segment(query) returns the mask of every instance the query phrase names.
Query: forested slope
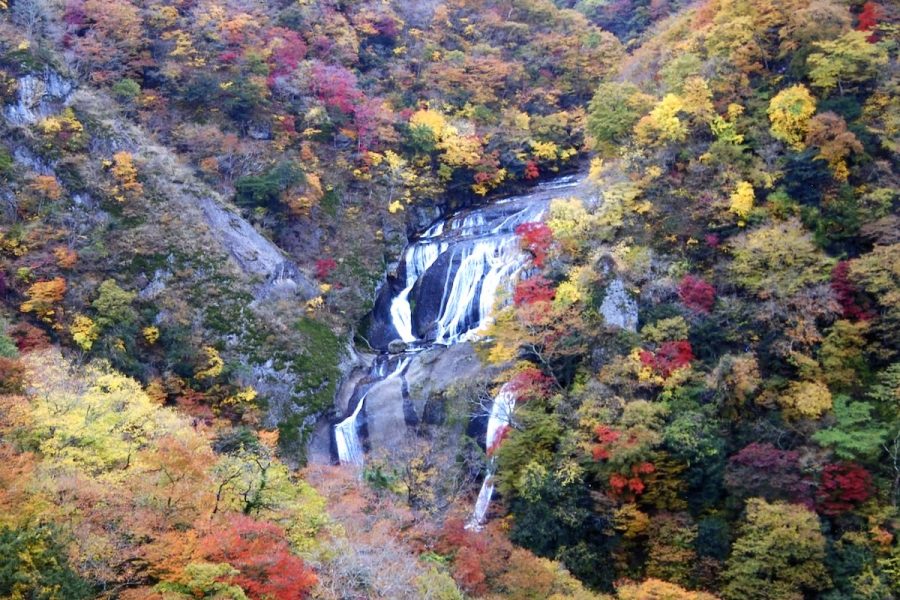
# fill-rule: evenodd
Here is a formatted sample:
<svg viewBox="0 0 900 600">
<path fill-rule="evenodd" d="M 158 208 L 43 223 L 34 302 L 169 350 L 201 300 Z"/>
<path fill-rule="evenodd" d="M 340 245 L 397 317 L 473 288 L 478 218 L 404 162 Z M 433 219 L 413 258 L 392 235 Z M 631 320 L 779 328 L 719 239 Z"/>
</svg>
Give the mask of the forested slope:
<svg viewBox="0 0 900 600">
<path fill-rule="evenodd" d="M 892 598 L 900 593 L 897 504 L 900 487 L 898 164 L 900 118 L 896 5 L 842 0 L 706 0 L 695 3 L 497 1 L 0 0 L 0 320 L 0 596 L 14 598 L 598 598 Z M 501 373 L 486 390 L 451 389 L 445 395 L 461 416 L 505 382 L 519 403 L 499 443 L 480 454 L 495 462 L 499 496 L 483 532 L 463 528 L 475 488 L 447 506 L 432 502 L 445 478 L 472 466 L 451 455 L 446 472 L 427 451 L 371 464 L 361 472 L 319 465 L 300 470 L 316 419 L 334 417 L 334 394 L 351 367 L 375 295 L 406 243 L 438 217 L 585 167 L 590 160 L 591 197 L 554 199 L 545 220 L 518 230 L 531 266 L 475 346 L 484 364 Z M 638 306 L 637 330 L 613 326 L 603 302 L 612 288 Z M 452 448 L 475 447 L 465 424 L 446 422 L 420 437 Z"/>
</svg>

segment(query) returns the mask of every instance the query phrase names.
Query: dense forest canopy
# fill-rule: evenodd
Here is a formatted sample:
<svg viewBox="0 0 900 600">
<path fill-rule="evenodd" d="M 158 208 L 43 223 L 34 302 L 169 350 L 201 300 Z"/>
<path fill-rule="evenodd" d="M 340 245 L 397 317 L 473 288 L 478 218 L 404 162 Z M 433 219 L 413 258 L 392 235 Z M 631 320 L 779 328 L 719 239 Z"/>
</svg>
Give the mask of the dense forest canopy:
<svg viewBox="0 0 900 600">
<path fill-rule="evenodd" d="M 898 5 L 888 0 L 423 0 L 0 0 L 0 599 L 387 598 L 883 600 L 900 596 L 900 95 Z M 469 214 L 569 173 L 584 184 L 549 200 L 541 219 L 514 228 L 526 264 L 499 295 L 487 326 L 457 346 L 477 356 L 476 376 L 402 392 L 423 398 L 429 416 L 398 434 L 403 446 L 369 454 L 363 467 L 330 464 L 315 440 L 344 414 L 348 383 L 366 355 L 379 292 L 401 277 L 403 250 L 448 214 Z M 499 393 L 516 407 L 490 445 L 484 443 L 484 419 Z M 497 488 L 486 525 L 466 522 L 485 474 Z"/>
</svg>

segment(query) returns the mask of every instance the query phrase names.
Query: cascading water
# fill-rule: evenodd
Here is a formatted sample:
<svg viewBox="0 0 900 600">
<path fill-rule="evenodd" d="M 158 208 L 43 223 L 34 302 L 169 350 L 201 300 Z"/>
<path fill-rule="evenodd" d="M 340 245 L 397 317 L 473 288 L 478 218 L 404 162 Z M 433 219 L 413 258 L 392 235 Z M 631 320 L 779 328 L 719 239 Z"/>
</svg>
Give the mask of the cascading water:
<svg viewBox="0 0 900 600">
<path fill-rule="evenodd" d="M 422 240 L 409 248 L 405 253 L 404 258 L 405 262 L 404 267 L 406 278 L 406 285 L 391 303 L 390 313 L 393 324 L 401 340 L 407 344 L 417 340 L 412 332 L 412 319 L 411 306 L 408 298 L 411 291 L 421 275 L 430 267 L 442 252 L 446 250 L 448 244 L 441 242 L 434 242 L 430 239 L 440 234 L 443 229 L 443 222 L 439 222 L 424 235 Z"/>
<path fill-rule="evenodd" d="M 394 340 L 420 346 L 432 344 L 450 345 L 467 339 L 486 324 L 500 289 L 511 286 L 527 258 L 521 251 L 515 230 L 520 224 L 539 220 L 546 210 L 551 198 L 558 196 L 560 190 L 577 185 L 581 181 L 573 177 L 565 177 L 537 187 L 532 193 L 507 199 L 439 221 L 406 248 L 402 258 L 398 276 L 382 289 L 373 312 L 373 326 L 368 337 L 373 347 L 384 349 Z"/>
<path fill-rule="evenodd" d="M 364 404 L 365 396 L 362 396 L 357 403 L 355 408 L 351 415 L 335 426 L 335 440 L 339 459 L 342 464 L 350 464 L 362 467 L 364 452 L 358 433 L 358 418 Z"/>
<path fill-rule="evenodd" d="M 528 194 L 509 198 L 438 221 L 407 247 L 400 263 L 399 273 L 379 291 L 367 337 L 373 348 L 387 350 L 396 339 L 404 342 L 409 350 L 397 355 L 382 354 L 376 357 L 370 372 L 355 388 L 348 404 L 349 415 L 334 427 L 335 446 L 340 463 L 362 466 L 366 454 L 359 433 L 366 420 L 366 399 L 373 387 L 394 378 L 402 379 L 396 402 L 404 403 L 403 390 L 408 388 L 404 373 L 415 354 L 432 346 L 448 346 L 470 339 L 488 323 L 501 290 L 511 291 L 520 272 L 527 262 L 527 256 L 521 250 L 515 230 L 520 224 L 541 220 L 552 198 L 561 197 L 563 189 L 578 187 L 582 180 L 576 177 L 562 177 L 538 186 Z M 516 398 L 505 385 L 492 402 L 485 440 L 488 449 L 497 444 L 513 410 Z M 491 460 L 469 526 L 478 529 L 483 524 L 494 489 L 494 464 Z"/>
<path fill-rule="evenodd" d="M 505 430 L 511 423 L 511 418 L 516 402 L 516 397 L 508 383 L 503 385 L 497 395 L 493 400 L 486 431 L 485 440 L 485 446 L 489 453 L 493 451 L 501 440 Z M 472 516 L 465 527 L 477 530 L 483 526 L 494 489 L 495 458 L 491 457 L 488 462 L 487 471 L 476 501 Z"/>
<path fill-rule="evenodd" d="M 359 436 L 360 424 L 360 415 L 364 408 L 365 399 L 371 385 L 378 381 L 382 381 L 400 376 L 409 364 L 412 356 L 404 356 L 392 357 L 388 355 L 380 355 L 375 360 L 369 375 L 355 391 L 348 404 L 355 407 L 350 415 L 334 426 L 335 445 L 340 463 L 362 467 L 364 463 L 364 449 Z M 396 360 L 396 364 L 390 370 L 392 359 Z"/>
</svg>

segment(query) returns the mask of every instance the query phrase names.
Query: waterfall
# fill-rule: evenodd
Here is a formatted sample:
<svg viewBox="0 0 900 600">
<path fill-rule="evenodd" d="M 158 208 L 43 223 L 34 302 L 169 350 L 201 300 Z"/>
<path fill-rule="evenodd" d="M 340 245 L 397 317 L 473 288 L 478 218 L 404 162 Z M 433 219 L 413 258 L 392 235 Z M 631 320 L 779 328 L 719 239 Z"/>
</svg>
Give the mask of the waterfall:
<svg viewBox="0 0 900 600">
<path fill-rule="evenodd" d="M 415 354 L 434 345 L 448 346 L 471 339 L 489 323 L 496 303 L 503 291 L 511 292 L 520 273 L 529 261 L 514 230 L 521 224 L 542 219 L 553 198 L 564 197 L 564 189 L 580 186 L 581 177 L 562 177 L 535 187 L 526 194 L 495 201 L 481 207 L 466 210 L 437 221 L 410 243 L 401 257 L 398 272 L 378 293 L 365 335 L 372 347 L 386 353 L 377 356 L 369 373 L 356 386 L 348 403 L 349 415 L 334 426 L 335 445 L 340 463 L 360 466 L 364 464 L 365 450 L 360 439 L 360 429 L 367 421 L 370 426 L 391 422 L 402 428 L 397 412 L 387 415 L 366 419 L 366 411 L 385 406 L 384 393 L 393 394 L 393 388 L 382 388 L 379 384 L 393 377 L 404 377 L 395 401 L 404 405 L 403 422 L 409 423 L 407 410 L 415 412 L 410 400 L 404 372 Z M 485 442 L 488 449 L 497 443 L 515 403 L 514 395 L 504 386 L 493 400 Z M 495 463 L 491 459 L 471 523 L 477 529 L 483 523 L 493 491 Z M 405 343 L 407 350 L 397 355 L 386 354 L 397 338 Z"/>
<path fill-rule="evenodd" d="M 390 311 L 392 321 L 403 342 L 410 343 L 416 341 L 416 337 L 412 334 L 412 310 L 409 300 L 409 294 L 421 275 L 427 270 L 447 247 L 447 243 L 436 243 L 424 240 L 413 245 L 405 254 L 405 286 L 391 304 Z M 440 223 L 441 227 L 429 237 L 439 236 L 443 229 L 443 223 Z"/>
<path fill-rule="evenodd" d="M 400 340 L 408 344 L 420 342 L 448 345 L 464 340 L 487 323 L 500 287 L 504 283 L 511 285 L 516 273 L 526 262 L 526 255 L 521 251 L 515 229 L 519 224 L 540 219 L 546 208 L 546 201 L 522 203 L 504 203 L 438 222 L 407 248 L 403 256 L 402 287 L 389 302 L 390 323 Z M 434 328 L 427 332 L 416 332 L 414 305 L 422 302 L 435 312 Z M 439 277 L 440 290 L 416 291 L 416 287 L 426 274 L 433 278 Z"/>
<path fill-rule="evenodd" d="M 363 467 L 365 450 L 359 437 L 359 417 L 363 409 L 368 390 L 371 385 L 379 381 L 385 381 L 401 375 L 412 360 L 412 356 L 402 356 L 397 359 L 397 364 L 391 372 L 387 374 L 392 357 L 384 356 L 377 357 L 371 368 L 366 386 L 360 395 L 353 412 L 343 420 L 334 426 L 335 443 L 340 464 L 353 465 Z"/>
<path fill-rule="evenodd" d="M 515 236 L 508 235 L 480 240 L 460 251 L 460 265 L 453 280 L 437 325 L 436 343 L 451 344 L 465 338 L 467 334 L 483 327 L 493 308 L 498 288 L 503 280 L 510 280 L 512 276 L 525 262 L 525 257 L 518 247 L 518 241 Z"/>
<path fill-rule="evenodd" d="M 500 441 L 505 430 L 510 424 L 516 401 L 515 395 L 510 388 L 510 383 L 505 383 L 493 400 L 486 431 L 485 444 L 487 451 L 492 452 Z M 486 473 L 472 515 L 466 527 L 477 530 L 483 526 L 494 489 L 495 458 L 491 456 L 488 462 Z"/>
<path fill-rule="evenodd" d="M 350 464 L 362 467 L 363 463 L 364 451 L 358 433 L 358 417 L 364 405 L 365 395 L 363 395 L 358 402 L 352 414 L 335 426 L 334 430 L 338 456 L 341 464 Z"/>
</svg>

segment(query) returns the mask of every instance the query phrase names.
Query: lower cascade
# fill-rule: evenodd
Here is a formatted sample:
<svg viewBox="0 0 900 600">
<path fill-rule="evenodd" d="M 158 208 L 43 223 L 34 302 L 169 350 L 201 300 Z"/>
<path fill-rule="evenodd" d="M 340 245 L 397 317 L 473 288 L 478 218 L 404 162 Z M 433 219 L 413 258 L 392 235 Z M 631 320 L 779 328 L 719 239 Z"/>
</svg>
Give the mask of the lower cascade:
<svg viewBox="0 0 900 600">
<path fill-rule="evenodd" d="M 471 340 L 489 323 L 495 304 L 503 291 L 511 292 L 529 259 L 521 249 L 516 230 L 519 225 L 541 220 L 551 201 L 582 182 L 580 177 L 567 176 L 539 185 L 530 193 L 497 201 L 488 205 L 456 214 L 435 223 L 406 247 L 397 271 L 379 291 L 367 335 L 370 346 L 382 352 L 375 357 L 369 371 L 354 388 L 347 405 L 344 419 L 333 427 L 334 448 L 340 464 L 362 467 L 365 461 L 366 422 L 381 415 L 367 415 L 366 401 L 374 387 L 399 378 L 397 405 L 408 401 L 405 373 L 416 354 L 432 347 L 444 347 Z M 502 438 L 515 404 L 515 396 L 506 383 L 493 400 L 487 424 L 485 446 L 489 455 Z M 495 464 L 491 458 L 468 528 L 478 529 L 483 525 L 494 489 Z M 387 353 L 399 346 L 406 350 L 395 354 Z"/>
<path fill-rule="evenodd" d="M 493 400 L 485 436 L 485 446 L 490 457 L 488 462 L 487 471 L 476 501 L 472 516 L 465 527 L 477 530 L 483 526 L 494 490 L 495 459 L 491 456 L 497 447 L 511 423 L 511 418 L 516 402 L 516 396 L 510 388 L 510 383 L 506 383 L 501 388 L 497 395 Z"/>
<path fill-rule="evenodd" d="M 380 355 L 374 361 L 369 375 L 364 382 L 354 390 L 354 394 L 350 400 L 350 406 L 354 406 L 352 413 L 334 427 L 334 439 L 339 462 L 343 464 L 353 465 L 361 467 L 364 463 L 364 448 L 359 436 L 360 430 L 360 415 L 364 409 L 364 405 L 368 390 L 375 382 L 382 381 L 400 376 L 411 361 L 411 356 L 392 357 L 388 355 Z M 394 367 L 390 369 L 391 358 L 396 360 Z"/>
</svg>

